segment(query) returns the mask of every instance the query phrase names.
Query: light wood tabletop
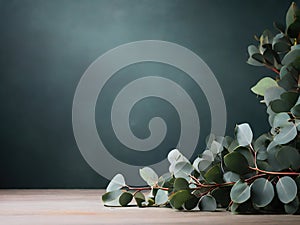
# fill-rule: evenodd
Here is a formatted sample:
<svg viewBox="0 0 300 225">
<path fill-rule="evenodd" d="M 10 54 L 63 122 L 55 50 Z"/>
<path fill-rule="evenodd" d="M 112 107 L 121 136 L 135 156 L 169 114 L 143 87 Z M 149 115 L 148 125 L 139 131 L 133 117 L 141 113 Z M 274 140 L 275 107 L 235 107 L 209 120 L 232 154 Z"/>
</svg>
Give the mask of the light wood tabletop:
<svg viewBox="0 0 300 225">
<path fill-rule="evenodd" d="M 50 224 L 65 225 L 70 224 L 74 225 L 109 224 L 120 224 L 124 225 L 143 224 L 192 224 L 194 225 L 199 224 L 203 225 L 210 224 L 252 224 L 257 223 L 274 225 L 278 224 L 283 225 L 293 225 L 300 224 L 300 215 L 233 215 L 229 212 L 224 211 L 212 212 L 183 212 L 170 209 L 153 207 L 149 208 L 125 207 L 105 207 L 101 201 L 101 195 L 105 192 L 102 190 L 69 190 L 53 190 L 0 190 L 0 225 L 46 225 Z"/>
</svg>

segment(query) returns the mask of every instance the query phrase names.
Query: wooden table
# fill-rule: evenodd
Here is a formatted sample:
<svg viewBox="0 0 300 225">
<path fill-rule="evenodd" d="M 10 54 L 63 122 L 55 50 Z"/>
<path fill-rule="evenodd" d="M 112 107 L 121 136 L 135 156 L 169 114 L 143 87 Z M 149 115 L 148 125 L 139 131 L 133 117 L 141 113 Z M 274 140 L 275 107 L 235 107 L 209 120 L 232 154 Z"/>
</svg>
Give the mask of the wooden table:
<svg viewBox="0 0 300 225">
<path fill-rule="evenodd" d="M 51 224 L 60 225 L 73 224 L 71 225 L 112 224 L 126 224 L 131 225 L 136 224 L 140 225 L 147 224 L 194 224 L 208 225 L 215 224 L 252 224 L 289 225 L 293 225 L 300 224 L 300 216 L 296 215 L 233 215 L 229 212 L 220 211 L 218 212 L 182 212 L 166 208 L 135 208 L 137 207 L 116 208 L 104 207 L 101 201 L 101 195 L 104 190 L 0 190 L 0 225 L 46 225 Z"/>
</svg>

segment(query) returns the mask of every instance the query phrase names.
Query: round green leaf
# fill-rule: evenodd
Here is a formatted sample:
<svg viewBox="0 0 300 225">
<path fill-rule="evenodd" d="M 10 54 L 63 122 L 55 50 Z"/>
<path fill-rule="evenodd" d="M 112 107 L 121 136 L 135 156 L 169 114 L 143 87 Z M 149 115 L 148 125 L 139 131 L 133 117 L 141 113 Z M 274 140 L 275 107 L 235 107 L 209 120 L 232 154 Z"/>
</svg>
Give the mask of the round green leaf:
<svg viewBox="0 0 300 225">
<path fill-rule="evenodd" d="M 254 45 L 249 45 L 248 48 L 248 52 L 249 56 L 251 56 L 256 53 L 260 53 L 258 48 Z"/>
<path fill-rule="evenodd" d="M 223 183 L 223 174 L 221 170 L 220 164 L 217 164 L 212 167 L 205 173 L 204 177 L 208 182 Z"/>
<path fill-rule="evenodd" d="M 274 189 L 272 183 L 267 180 L 268 179 L 262 178 L 258 178 L 252 183 L 250 187 L 251 189 L 251 198 L 253 203 L 258 207 L 264 207 L 270 203 L 274 197 Z"/>
<path fill-rule="evenodd" d="M 251 193 L 250 192 L 250 186 L 246 183 L 241 180 L 239 180 L 239 181 L 235 183 L 231 190 L 230 195 L 231 198 L 233 202 L 238 203 L 242 203 L 246 201 L 250 198 Z"/>
<path fill-rule="evenodd" d="M 297 130 L 296 126 L 292 123 L 291 123 L 288 125 L 284 126 L 279 129 L 279 133 L 276 135 L 275 136 L 273 140 L 275 142 L 278 144 L 284 144 L 288 143 L 294 139 L 297 135 Z"/>
<path fill-rule="evenodd" d="M 215 155 L 221 152 L 222 152 L 223 148 L 223 146 L 219 143 L 216 141 L 214 139 L 210 146 L 210 151 Z"/>
<path fill-rule="evenodd" d="M 262 54 L 258 53 L 254 53 L 251 57 L 252 58 L 258 62 L 264 64 L 265 62 L 265 60 Z"/>
<path fill-rule="evenodd" d="M 277 82 L 273 79 L 269 77 L 264 77 L 266 78 L 261 79 L 255 86 L 251 88 L 251 91 L 258 95 L 264 96 L 265 92 L 268 88 L 276 86 L 275 87 L 279 86 L 278 85 Z"/>
<path fill-rule="evenodd" d="M 268 167 L 267 170 L 274 171 L 280 171 L 284 169 L 283 165 L 278 161 L 276 156 L 280 150 L 281 148 L 278 146 L 271 148 L 268 150 L 268 158 L 267 160 L 269 165 L 269 169 Z"/>
<path fill-rule="evenodd" d="M 118 174 L 114 176 L 108 185 L 106 189 L 106 192 L 109 192 L 113 191 L 118 190 L 125 186 L 125 180 L 122 174 Z"/>
<path fill-rule="evenodd" d="M 289 203 L 284 205 L 285 212 L 288 214 L 293 214 L 297 212 L 299 208 L 299 200 L 297 196 L 296 196 L 294 200 Z"/>
<path fill-rule="evenodd" d="M 134 198 L 138 206 L 141 207 L 143 206 L 142 203 L 145 202 L 145 197 L 143 193 L 139 191 L 140 192 L 136 192 L 134 195 Z"/>
<path fill-rule="evenodd" d="M 266 90 L 264 94 L 264 102 L 265 102 L 268 107 L 270 103 L 270 102 L 276 99 L 280 99 L 280 95 L 286 91 L 282 88 L 278 86 L 279 87 L 271 87 Z"/>
<path fill-rule="evenodd" d="M 157 194 L 155 196 L 155 202 L 158 206 L 159 205 L 165 204 L 168 200 L 168 191 L 163 190 L 159 189 L 157 192 Z"/>
<path fill-rule="evenodd" d="M 296 183 L 292 178 L 288 176 L 285 176 L 281 178 L 277 181 L 276 188 L 278 197 L 281 202 L 286 204 L 290 202 L 296 197 L 297 193 L 297 187 Z"/>
<path fill-rule="evenodd" d="M 190 178 L 189 175 L 191 174 L 194 169 L 192 165 L 188 162 L 179 162 L 175 164 L 174 170 L 174 174 L 175 178 L 177 178 L 181 177 L 186 179 L 187 180 L 191 179 Z"/>
<path fill-rule="evenodd" d="M 286 92 L 282 94 L 280 95 L 282 96 L 280 96 L 282 100 L 286 102 L 286 103 L 290 105 L 290 109 L 293 105 L 295 105 L 298 99 L 299 95 L 298 93 L 290 91 L 289 91 L 287 92 Z"/>
<path fill-rule="evenodd" d="M 291 109 L 292 114 L 296 117 L 299 118 L 300 118 L 300 104 L 299 104 L 295 106 Z"/>
<path fill-rule="evenodd" d="M 229 204 L 231 200 L 230 197 L 230 192 L 231 188 L 230 186 L 227 186 L 223 187 L 214 189 L 211 193 L 212 196 L 216 199 L 217 203 L 221 204 L 222 207 L 227 207 Z"/>
<path fill-rule="evenodd" d="M 103 195 L 102 196 L 102 200 L 105 205 L 114 206 L 119 206 L 119 201 L 118 201 L 120 196 L 123 192 L 120 190 L 114 190 L 116 191 L 107 192 Z"/>
<path fill-rule="evenodd" d="M 205 150 L 201 155 L 202 157 L 201 158 L 203 159 L 211 162 L 214 161 L 214 156 L 212 151 L 210 150 Z"/>
<path fill-rule="evenodd" d="M 275 113 L 288 112 L 289 112 L 292 106 L 286 102 L 280 99 L 277 99 L 273 101 L 270 104 L 271 108 Z"/>
<path fill-rule="evenodd" d="M 240 146 L 247 146 L 251 144 L 253 138 L 253 134 L 251 129 L 249 125 L 250 124 L 244 123 L 243 124 L 237 125 L 236 128 L 236 134 L 237 140 Z"/>
<path fill-rule="evenodd" d="M 266 151 L 267 147 L 271 140 L 271 137 L 267 134 L 262 134 L 262 135 L 258 137 L 254 143 L 253 147 L 256 152 L 262 151 Z"/>
<path fill-rule="evenodd" d="M 297 170 L 300 166 L 300 155 L 297 149 L 294 148 L 289 146 L 283 146 L 277 153 L 275 156 L 276 158 L 280 163 L 283 167 L 283 169 L 286 169 L 291 168 L 295 170 Z"/>
<path fill-rule="evenodd" d="M 275 128 L 277 127 L 279 128 L 283 127 L 288 126 L 292 123 L 289 122 L 290 118 L 290 116 L 286 113 L 282 112 L 284 113 L 279 113 L 275 115 L 272 126 Z"/>
<path fill-rule="evenodd" d="M 198 167 L 199 172 L 202 171 L 204 171 L 211 165 L 212 161 L 210 161 L 206 160 L 202 158 L 199 160 Z"/>
<path fill-rule="evenodd" d="M 226 166 L 230 171 L 240 174 L 244 174 L 248 172 L 249 171 L 248 166 L 248 162 L 246 158 L 241 154 L 237 152 L 233 152 L 228 154 L 224 156 L 224 162 Z"/>
<path fill-rule="evenodd" d="M 176 149 L 174 149 L 169 152 L 167 157 L 169 162 L 171 163 L 169 164 L 172 164 L 176 162 L 183 161 L 189 161 Z"/>
<path fill-rule="evenodd" d="M 226 182 L 236 182 L 240 179 L 240 175 L 236 173 L 229 171 L 225 173 L 224 172 L 223 178 L 225 181 Z"/>
<path fill-rule="evenodd" d="M 121 206 L 126 206 L 130 203 L 133 198 L 133 195 L 129 192 L 123 192 L 119 198 L 119 202 Z"/>
<path fill-rule="evenodd" d="M 174 191 L 185 190 L 189 190 L 189 184 L 186 179 L 182 178 L 176 178 L 174 182 Z"/>
<path fill-rule="evenodd" d="M 215 211 L 217 207 L 216 201 L 214 197 L 210 195 L 205 195 L 201 197 L 199 202 L 199 206 L 200 210 L 205 211 Z"/>
<path fill-rule="evenodd" d="M 282 61 L 282 65 L 288 65 L 293 62 L 293 61 L 299 57 L 300 57 L 300 51 L 299 46 L 292 46 L 291 49 L 291 51 L 286 54 L 283 58 Z"/>
<path fill-rule="evenodd" d="M 140 175 L 145 182 L 146 180 L 146 183 L 150 186 L 151 186 L 155 185 L 158 181 L 158 176 L 154 170 L 152 168 L 148 167 L 145 167 L 139 170 Z"/>
<path fill-rule="evenodd" d="M 182 208 L 183 204 L 192 197 L 192 196 L 188 190 L 181 190 L 177 192 L 176 192 L 170 196 L 169 200 L 172 207 L 176 209 L 178 209 Z"/>
<path fill-rule="evenodd" d="M 277 52 L 288 52 L 290 50 L 291 46 L 289 42 L 283 41 L 278 41 L 278 42 L 273 44 L 274 51 Z"/>
<path fill-rule="evenodd" d="M 247 159 L 248 163 L 249 166 L 253 167 L 254 165 L 254 157 L 253 155 L 248 148 L 244 147 L 240 147 L 236 149 L 235 152 L 237 152 L 241 154 Z"/>
<path fill-rule="evenodd" d="M 192 195 L 190 199 L 187 200 L 184 204 L 184 208 L 187 210 L 191 210 L 196 208 L 198 204 L 199 200 L 199 198 L 194 195 Z"/>
<path fill-rule="evenodd" d="M 293 1 L 289 8 L 286 14 L 286 26 L 287 28 L 294 22 L 296 17 L 295 16 L 297 8 L 295 1 L 294 3 Z"/>
</svg>

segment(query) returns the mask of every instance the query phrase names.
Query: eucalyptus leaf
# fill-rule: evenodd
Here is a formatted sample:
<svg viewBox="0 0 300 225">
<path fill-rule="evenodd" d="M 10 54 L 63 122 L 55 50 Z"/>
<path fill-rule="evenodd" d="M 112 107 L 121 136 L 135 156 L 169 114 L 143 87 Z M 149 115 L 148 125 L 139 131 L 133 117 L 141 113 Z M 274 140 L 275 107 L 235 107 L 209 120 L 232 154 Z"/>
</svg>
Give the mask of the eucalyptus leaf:
<svg viewBox="0 0 300 225">
<path fill-rule="evenodd" d="M 279 144 L 284 144 L 288 143 L 294 139 L 297 135 L 297 129 L 295 125 L 291 123 L 292 124 L 286 125 L 288 126 L 281 127 L 279 133 L 274 137 L 274 141 Z"/>
<path fill-rule="evenodd" d="M 224 186 L 226 187 L 222 187 L 214 189 L 211 193 L 211 194 L 216 200 L 219 205 L 220 203 L 222 207 L 226 207 L 230 204 L 231 200 L 230 197 L 230 193 L 231 187 L 229 186 Z"/>
<path fill-rule="evenodd" d="M 155 185 L 158 181 L 158 176 L 154 170 L 152 168 L 148 167 L 145 167 L 139 170 L 140 175 L 145 182 L 146 180 L 146 183 L 150 186 L 151 186 Z"/>
<path fill-rule="evenodd" d="M 238 182 L 236 181 L 240 180 L 240 175 L 236 173 L 229 171 L 225 173 L 224 172 L 223 178 L 225 181 L 226 182 Z"/>
<path fill-rule="evenodd" d="M 206 159 L 201 158 L 198 165 L 198 170 L 200 171 L 204 171 L 211 165 L 212 161 L 204 160 Z"/>
<path fill-rule="evenodd" d="M 291 168 L 294 170 L 295 170 L 299 169 L 300 165 L 300 155 L 298 150 L 290 146 L 283 146 L 277 153 L 275 156 L 277 160 L 283 167 L 283 169 L 287 169 Z"/>
<path fill-rule="evenodd" d="M 250 186 L 246 183 L 241 180 L 240 180 L 234 184 L 231 190 L 230 195 L 231 198 L 233 202 L 237 203 L 241 203 L 245 202 L 249 199 L 251 194 L 250 191 Z"/>
<path fill-rule="evenodd" d="M 274 137 L 273 141 L 277 143 L 278 144 L 285 144 L 289 142 L 295 138 L 297 134 L 297 129 L 295 125 L 291 122 L 289 121 L 290 119 L 289 115 L 286 113 L 278 113 L 274 118 L 273 126 L 272 130 L 275 129 L 277 129 L 276 135 Z"/>
<path fill-rule="evenodd" d="M 285 212 L 289 214 L 295 214 L 299 209 L 299 199 L 297 195 L 294 200 L 284 205 Z"/>
<path fill-rule="evenodd" d="M 198 204 L 199 202 L 199 198 L 194 195 L 190 195 L 192 196 L 184 203 L 184 209 L 189 210 L 197 209 Z"/>
<path fill-rule="evenodd" d="M 288 65 L 298 58 L 299 56 L 300 58 L 300 51 L 299 46 L 295 45 L 291 47 L 291 51 L 286 54 L 282 60 L 282 64 L 284 65 Z"/>
<path fill-rule="evenodd" d="M 174 193 L 169 197 L 169 201 L 172 207 L 176 209 L 178 209 L 182 208 L 183 204 L 191 198 L 192 198 L 192 196 L 188 190 L 181 190 L 179 191 Z"/>
<path fill-rule="evenodd" d="M 255 165 L 254 161 L 254 157 L 250 149 L 249 149 L 245 147 L 240 147 L 236 149 L 235 152 L 237 152 L 243 155 L 247 160 L 249 166 L 253 167 Z"/>
<path fill-rule="evenodd" d="M 216 155 L 217 154 L 221 153 L 223 149 L 223 148 L 222 144 L 221 144 L 214 140 L 211 144 L 210 149 L 211 152 Z"/>
<path fill-rule="evenodd" d="M 180 153 L 178 149 L 174 149 L 169 152 L 167 157 L 169 162 L 170 162 L 170 164 L 181 161 L 189 161 L 181 154 L 183 153 Z"/>
<path fill-rule="evenodd" d="M 286 28 L 288 28 L 295 20 L 295 15 L 297 8 L 296 4 L 293 2 L 289 8 L 286 14 Z"/>
<path fill-rule="evenodd" d="M 250 185 L 251 191 L 251 197 L 252 201 L 256 206 L 260 207 L 264 207 L 270 203 L 273 199 L 275 194 L 273 186 L 271 182 L 264 178 L 258 178 Z"/>
<path fill-rule="evenodd" d="M 144 205 L 141 203 L 145 202 L 145 195 L 141 192 L 139 191 L 134 194 L 134 198 L 136 202 L 139 207 L 141 207 Z"/>
<path fill-rule="evenodd" d="M 224 162 L 227 168 L 231 171 L 237 173 L 241 175 L 246 173 L 249 172 L 248 165 L 249 167 L 247 159 L 241 154 L 237 152 L 233 152 L 228 154 L 224 157 Z"/>
<path fill-rule="evenodd" d="M 284 166 L 278 161 L 277 157 L 276 157 L 281 148 L 280 146 L 275 146 L 275 147 L 268 149 L 268 157 L 267 159 L 269 167 L 266 169 L 269 171 L 280 171 L 284 169 Z"/>
<path fill-rule="evenodd" d="M 157 205 L 161 205 L 166 203 L 168 200 L 168 191 L 159 189 L 157 192 L 157 194 L 155 196 L 155 202 Z"/>
<path fill-rule="evenodd" d="M 124 175 L 118 174 L 114 176 L 108 185 L 106 189 L 106 192 L 109 192 L 121 189 L 123 187 L 127 184 L 125 184 L 125 180 L 123 176 Z"/>
<path fill-rule="evenodd" d="M 253 138 L 253 134 L 251 129 L 249 125 L 250 124 L 244 123 L 243 124 L 237 125 L 236 128 L 236 132 L 237 140 L 240 146 L 247 146 L 251 144 Z"/>
<path fill-rule="evenodd" d="M 271 142 L 272 138 L 267 134 L 262 134 L 262 135 L 258 137 L 255 141 L 253 146 L 255 151 L 257 152 L 261 151 L 265 151 L 266 150 L 269 143 Z"/>
<path fill-rule="evenodd" d="M 201 158 L 199 157 L 197 157 L 194 161 L 192 165 L 195 170 L 199 173 L 200 173 L 199 166 L 199 162 L 200 164 Z"/>
<path fill-rule="evenodd" d="M 120 190 L 113 190 L 115 191 L 107 192 L 103 195 L 102 196 L 102 200 L 105 205 L 110 206 L 120 206 L 119 202 L 119 198 L 120 196 L 123 192 Z"/>
<path fill-rule="evenodd" d="M 276 185 L 277 194 L 279 199 L 282 203 L 286 204 L 294 200 L 297 194 L 297 187 L 296 183 L 292 178 L 288 176 L 284 176 L 279 179 Z"/>
<path fill-rule="evenodd" d="M 212 151 L 210 150 L 206 150 L 202 153 L 201 157 L 202 159 L 212 162 L 214 161 L 214 155 Z"/>
<path fill-rule="evenodd" d="M 249 45 L 248 48 L 248 52 L 249 56 L 251 56 L 256 53 L 260 53 L 259 49 L 254 45 Z"/>
<path fill-rule="evenodd" d="M 133 195 L 129 192 L 123 192 L 119 198 L 119 202 L 121 206 L 126 206 L 130 203 L 133 198 Z"/>
<path fill-rule="evenodd" d="M 189 177 L 189 176 L 192 172 L 194 169 L 192 165 L 188 162 L 179 162 L 175 164 L 174 173 L 175 178 L 177 178 L 181 177 L 186 179 L 187 180 L 191 179 Z"/>
<path fill-rule="evenodd" d="M 216 201 L 214 197 L 210 195 L 205 195 L 201 197 L 199 202 L 199 206 L 200 210 L 205 211 L 215 211 L 217 207 L 217 205 Z"/>
<path fill-rule="evenodd" d="M 266 90 L 271 87 L 278 87 L 278 86 L 277 82 L 273 79 L 269 77 L 264 77 L 266 78 L 261 79 L 255 86 L 251 88 L 251 91 L 258 95 L 264 96 Z"/>
<path fill-rule="evenodd" d="M 300 104 L 296 105 L 291 109 L 292 114 L 296 117 L 299 118 L 300 118 Z"/>
<path fill-rule="evenodd" d="M 223 183 L 223 174 L 221 170 L 220 164 L 217 164 L 213 166 L 205 173 L 204 178 L 205 176 L 205 178 L 208 182 Z"/>
<path fill-rule="evenodd" d="M 285 92 L 285 90 L 281 87 L 271 87 L 267 89 L 266 89 L 264 93 L 264 102 L 265 102 L 268 107 L 270 103 L 270 102 L 277 99 L 280 99 L 281 94 Z"/>
<path fill-rule="evenodd" d="M 176 178 L 174 182 L 174 191 L 185 190 L 189 190 L 189 183 L 185 180 L 187 179 L 181 178 Z"/>
<path fill-rule="evenodd" d="M 174 171 L 176 163 L 181 162 L 189 162 L 189 160 L 184 156 L 176 149 L 173 149 L 173 150 L 169 152 L 168 157 L 167 156 L 169 163 L 170 161 L 169 171 L 170 173 L 174 173 Z"/>
</svg>

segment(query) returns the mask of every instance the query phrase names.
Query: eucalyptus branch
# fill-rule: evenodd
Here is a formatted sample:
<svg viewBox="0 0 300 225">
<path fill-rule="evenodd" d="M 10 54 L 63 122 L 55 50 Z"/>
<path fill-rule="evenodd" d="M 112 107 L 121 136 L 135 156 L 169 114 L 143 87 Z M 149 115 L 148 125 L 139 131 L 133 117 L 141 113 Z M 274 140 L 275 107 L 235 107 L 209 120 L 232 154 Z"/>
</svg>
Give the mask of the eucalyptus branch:
<svg viewBox="0 0 300 225">
<path fill-rule="evenodd" d="M 124 188 L 128 189 L 126 190 L 141 191 L 148 191 L 154 189 L 159 189 L 167 191 L 169 191 L 169 188 L 159 187 L 161 186 L 157 186 L 149 187 L 151 186 L 143 187 L 132 187 L 127 185 L 122 188 Z"/>
<path fill-rule="evenodd" d="M 260 172 L 261 173 L 272 175 L 285 176 L 283 175 L 290 176 L 296 176 L 300 175 L 300 173 L 298 172 L 280 172 L 268 171 L 262 170 L 258 168 L 254 168 L 249 166 L 249 169 Z"/>
</svg>

